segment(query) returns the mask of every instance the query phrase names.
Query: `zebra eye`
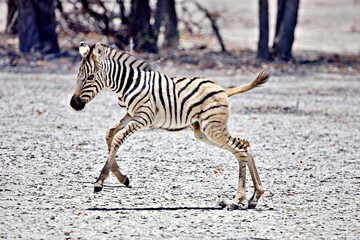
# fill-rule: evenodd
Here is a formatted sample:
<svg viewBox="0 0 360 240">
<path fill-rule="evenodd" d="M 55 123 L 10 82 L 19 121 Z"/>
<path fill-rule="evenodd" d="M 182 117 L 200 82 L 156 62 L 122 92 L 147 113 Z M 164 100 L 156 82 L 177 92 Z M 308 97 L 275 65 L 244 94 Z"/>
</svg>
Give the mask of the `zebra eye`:
<svg viewBox="0 0 360 240">
<path fill-rule="evenodd" d="M 92 74 L 88 76 L 87 80 L 93 80 L 94 76 L 93 74 Z"/>
</svg>

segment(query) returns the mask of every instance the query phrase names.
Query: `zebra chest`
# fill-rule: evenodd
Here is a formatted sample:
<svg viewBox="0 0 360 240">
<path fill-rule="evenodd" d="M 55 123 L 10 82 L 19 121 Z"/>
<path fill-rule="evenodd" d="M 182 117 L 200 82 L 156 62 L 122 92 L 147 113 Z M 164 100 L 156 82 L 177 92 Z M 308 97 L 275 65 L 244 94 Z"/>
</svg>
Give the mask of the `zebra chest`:
<svg viewBox="0 0 360 240">
<path fill-rule="evenodd" d="M 124 98 L 118 97 L 118 105 L 122 108 L 126 108 L 126 104 L 124 100 L 122 99 Z"/>
<path fill-rule="evenodd" d="M 147 117 L 154 115 L 155 111 L 155 105 L 151 99 L 150 95 L 148 94 L 140 94 L 138 95 L 135 94 L 131 95 L 126 95 L 122 97 L 118 97 L 118 105 L 123 108 L 125 108 L 127 112 L 130 116 L 134 116 L 136 114 L 146 114 L 147 112 Z"/>
<path fill-rule="evenodd" d="M 126 99 L 119 97 L 118 100 L 118 104 L 121 108 L 125 108 L 127 112 L 128 112 L 130 116 L 134 116 L 135 112 L 131 107 L 130 109 L 129 103 L 124 100 Z"/>
</svg>

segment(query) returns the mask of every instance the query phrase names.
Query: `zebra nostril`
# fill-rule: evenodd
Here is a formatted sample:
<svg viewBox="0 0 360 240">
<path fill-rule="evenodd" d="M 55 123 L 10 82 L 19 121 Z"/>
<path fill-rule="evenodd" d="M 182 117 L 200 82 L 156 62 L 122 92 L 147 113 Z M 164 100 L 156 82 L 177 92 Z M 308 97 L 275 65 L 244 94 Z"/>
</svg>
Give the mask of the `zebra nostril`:
<svg viewBox="0 0 360 240">
<path fill-rule="evenodd" d="M 71 98 L 70 103 L 70 105 L 74 110 L 78 111 L 82 110 L 85 106 L 85 103 L 79 96 L 75 95 Z"/>
</svg>

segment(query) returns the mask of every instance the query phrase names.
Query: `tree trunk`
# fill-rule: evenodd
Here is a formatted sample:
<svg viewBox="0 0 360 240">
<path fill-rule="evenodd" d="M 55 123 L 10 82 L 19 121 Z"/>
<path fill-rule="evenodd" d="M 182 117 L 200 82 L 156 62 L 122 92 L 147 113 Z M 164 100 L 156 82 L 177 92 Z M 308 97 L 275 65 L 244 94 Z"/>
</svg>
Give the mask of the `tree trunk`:
<svg viewBox="0 0 360 240">
<path fill-rule="evenodd" d="M 205 15 L 209 20 L 211 24 L 211 26 L 216 37 L 221 47 L 221 51 L 223 52 L 227 52 L 223 41 L 218 27 L 216 22 L 216 18 L 211 14 L 210 13 L 206 8 L 202 7 L 199 3 L 195 2 L 195 4 L 200 11 L 204 12 Z"/>
<path fill-rule="evenodd" d="M 7 1 L 8 5 L 7 20 L 6 24 L 6 28 L 5 32 L 9 34 L 17 34 L 17 25 L 18 17 L 17 19 L 18 13 L 18 9 L 16 3 L 16 1 L 10 0 Z"/>
<path fill-rule="evenodd" d="M 155 26 L 155 31 L 156 35 L 158 35 L 160 31 L 160 29 L 162 25 L 165 18 L 167 7 L 167 0 L 157 0 L 156 10 L 155 15 L 155 23 L 154 28 Z"/>
<path fill-rule="evenodd" d="M 154 32 L 150 23 L 151 11 L 149 4 L 149 0 L 131 0 L 130 27 L 130 35 L 133 40 L 135 50 L 141 50 L 154 53 L 157 53 L 157 43 L 156 38 Z"/>
<path fill-rule="evenodd" d="M 285 10 L 285 6 L 286 0 L 278 0 L 277 7 L 277 15 L 275 31 L 275 39 L 278 35 L 279 37 L 279 32 L 280 26 L 282 22 Z M 276 43 L 274 40 L 273 48 L 276 48 Z"/>
<path fill-rule="evenodd" d="M 263 59 L 267 60 L 271 60 L 271 57 L 269 51 L 269 45 L 268 47 L 269 41 L 269 26 L 268 5 L 268 0 L 259 0 L 259 35 L 258 48 L 257 57 Z"/>
<path fill-rule="evenodd" d="M 117 2 L 119 6 L 121 23 L 121 27 L 120 31 L 115 32 L 114 37 L 115 35 L 115 43 L 119 48 L 124 49 L 125 49 L 126 46 L 129 45 L 130 31 L 130 22 L 129 18 L 126 14 L 125 9 L 125 5 L 123 0 L 117 0 Z"/>
<path fill-rule="evenodd" d="M 179 36 L 177 26 L 178 22 L 177 15 L 175 7 L 175 1 L 173 0 L 158 0 L 157 5 L 155 17 L 155 32 L 157 39 L 159 34 L 161 26 L 163 25 L 165 29 L 165 39 L 164 46 L 166 47 L 177 48 L 179 43 Z"/>
<path fill-rule="evenodd" d="M 177 48 L 179 43 L 179 36 L 177 27 L 178 21 L 175 6 L 175 1 L 173 0 L 168 0 L 167 3 L 167 14 L 165 20 L 165 45 L 170 47 Z"/>
<path fill-rule="evenodd" d="M 55 53 L 59 51 L 57 40 L 57 35 L 55 30 L 56 26 L 55 18 L 54 5 L 53 0 L 17 0 L 17 4 L 19 12 L 18 21 L 18 27 L 20 47 L 20 51 L 23 53 L 27 53 L 33 50 L 41 52 L 43 54 L 48 54 Z"/>
<path fill-rule="evenodd" d="M 276 33 L 273 47 L 276 54 L 282 59 L 286 61 L 290 60 L 292 57 L 291 49 L 294 41 L 294 37 L 295 29 L 297 22 L 298 11 L 299 5 L 299 0 L 278 0 L 278 13 L 276 27 Z"/>
</svg>

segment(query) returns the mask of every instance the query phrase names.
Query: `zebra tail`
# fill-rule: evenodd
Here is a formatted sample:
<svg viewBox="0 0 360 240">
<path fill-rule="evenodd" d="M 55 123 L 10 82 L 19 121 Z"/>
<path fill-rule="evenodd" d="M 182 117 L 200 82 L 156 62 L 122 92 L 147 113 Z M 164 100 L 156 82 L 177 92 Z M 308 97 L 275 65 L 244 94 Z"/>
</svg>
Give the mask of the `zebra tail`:
<svg viewBox="0 0 360 240">
<path fill-rule="evenodd" d="M 243 93 L 248 91 L 256 87 L 258 87 L 262 85 L 267 82 L 270 77 L 270 75 L 268 72 L 264 71 L 263 71 L 258 74 L 258 76 L 251 82 L 237 87 L 225 89 L 226 94 L 230 97 L 231 96 L 237 94 Z"/>
</svg>

